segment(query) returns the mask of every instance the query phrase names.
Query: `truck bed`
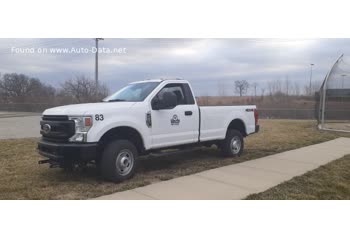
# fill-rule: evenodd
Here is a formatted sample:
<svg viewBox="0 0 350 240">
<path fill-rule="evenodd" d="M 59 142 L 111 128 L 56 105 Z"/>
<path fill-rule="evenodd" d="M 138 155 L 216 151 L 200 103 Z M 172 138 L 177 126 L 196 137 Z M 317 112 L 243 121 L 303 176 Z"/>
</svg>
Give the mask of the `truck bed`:
<svg viewBox="0 0 350 240">
<path fill-rule="evenodd" d="M 256 109 L 256 105 L 246 105 L 242 106 L 199 106 L 200 114 L 200 141 L 205 141 L 217 139 L 224 139 L 225 137 L 227 128 L 233 119 L 241 120 L 244 124 L 247 135 L 255 132 L 255 126 L 254 109 Z"/>
</svg>

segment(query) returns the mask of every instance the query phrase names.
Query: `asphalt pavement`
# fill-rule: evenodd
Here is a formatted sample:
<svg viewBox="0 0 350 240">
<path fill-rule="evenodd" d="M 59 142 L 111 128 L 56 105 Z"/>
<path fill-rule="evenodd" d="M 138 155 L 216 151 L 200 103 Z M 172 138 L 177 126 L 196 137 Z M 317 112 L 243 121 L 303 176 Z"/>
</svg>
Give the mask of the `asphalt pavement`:
<svg viewBox="0 0 350 240">
<path fill-rule="evenodd" d="M 41 113 L 13 112 L 0 112 L 0 139 L 14 139 L 21 138 L 40 137 L 40 127 Z"/>
</svg>

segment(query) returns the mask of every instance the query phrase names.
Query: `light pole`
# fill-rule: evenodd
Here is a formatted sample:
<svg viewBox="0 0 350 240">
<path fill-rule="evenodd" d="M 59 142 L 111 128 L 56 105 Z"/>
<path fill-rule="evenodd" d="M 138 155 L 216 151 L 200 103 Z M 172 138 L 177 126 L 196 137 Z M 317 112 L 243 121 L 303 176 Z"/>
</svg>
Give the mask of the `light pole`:
<svg viewBox="0 0 350 240">
<path fill-rule="evenodd" d="M 344 77 L 348 75 L 345 74 L 340 75 L 342 76 L 342 89 L 344 89 Z"/>
<path fill-rule="evenodd" d="M 312 93 L 312 72 L 314 64 L 312 62 L 310 65 L 310 81 L 309 88 L 310 94 L 309 92 L 310 96 Z"/>
<path fill-rule="evenodd" d="M 95 79 L 96 87 L 98 87 L 98 41 L 100 40 L 104 40 L 104 38 L 95 38 L 96 53 L 95 54 Z"/>
</svg>

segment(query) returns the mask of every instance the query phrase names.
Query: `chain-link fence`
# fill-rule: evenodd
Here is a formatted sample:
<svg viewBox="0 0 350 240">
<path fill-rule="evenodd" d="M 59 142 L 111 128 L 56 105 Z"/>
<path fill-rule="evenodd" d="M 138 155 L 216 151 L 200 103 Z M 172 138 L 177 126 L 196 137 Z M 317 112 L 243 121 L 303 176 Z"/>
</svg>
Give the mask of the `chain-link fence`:
<svg viewBox="0 0 350 240">
<path fill-rule="evenodd" d="M 318 101 L 317 105 L 319 128 L 327 130 L 341 131 L 350 132 L 350 60 L 345 57 L 342 54 L 338 59 L 333 65 L 329 72 L 326 76 L 318 94 Z"/>
<path fill-rule="evenodd" d="M 315 109 L 311 109 L 285 108 L 258 108 L 260 118 L 271 119 L 316 119 L 315 114 Z M 1 104 L 0 102 L 0 111 L 5 111 L 28 112 L 35 112 L 40 113 L 49 108 L 57 106 L 56 105 L 41 103 L 21 103 Z"/>
</svg>

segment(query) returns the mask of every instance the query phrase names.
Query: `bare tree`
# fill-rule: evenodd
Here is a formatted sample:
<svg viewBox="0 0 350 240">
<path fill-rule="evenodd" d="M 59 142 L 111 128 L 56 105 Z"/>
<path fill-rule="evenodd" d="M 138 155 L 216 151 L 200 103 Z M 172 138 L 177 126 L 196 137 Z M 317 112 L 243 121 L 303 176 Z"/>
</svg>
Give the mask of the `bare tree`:
<svg viewBox="0 0 350 240">
<path fill-rule="evenodd" d="M 304 91 L 303 92 L 305 96 L 310 96 L 312 91 L 309 84 L 305 84 L 304 87 Z"/>
<path fill-rule="evenodd" d="M 0 103 L 2 103 L 6 102 L 6 98 L 4 90 L 1 88 L 0 89 Z"/>
<path fill-rule="evenodd" d="M 298 83 L 296 82 L 294 82 L 294 94 L 295 96 L 299 96 L 300 94 L 300 87 Z"/>
<path fill-rule="evenodd" d="M 29 84 L 29 79 L 26 75 L 13 73 L 11 74 L 5 74 L 2 78 L 0 82 L 0 88 L 1 88 L 4 95 L 4 98 L 8 101 L 16 101 L 20 99 L 20 98 L 24 98 L 25 95 L 29 93 L 30 89 Z"/>
<path fill-rule="evenodd" d="M 322 83 L 323 82 L 318 81 L 314 81 L 316 82 L 313 82 L 311 86 L 309 84 L 305 84 L 304 87 L 304 95 L 309 96 L 313 96 L 319 89 Z"/>
<path fill-rule="evenodd" d="M 226 87 L 224 82 L 220 81 L 218 83 L 218 95 L 221 96 L 226 96 Z"/>
<path fill-rule="evenodd" d="M 276 80 L 274 81 L 275 89 L 275 93 L 281 93 L 282 91 L 282 84 L 281 80 Z"/>
<path fill-rule="evenodd" d="M 52 86 L 44 84 L 38 79 L 29 77 L 23 74 L 12 73 L 10 74 L 4 74 L 0 80 L 0 87 L 1 97 L 4 102 L 14 102 L 19 103 L 19 102 L 23 103 L 28 102 L 40 102 L 44 101 L 46 102 L 50 99 L 54 98 L 55 90 Z"/>
<path fill-rule="evenodd" d="M 102 84 L 96 85 L 95 81 L 86 77 L 83 75 L 79 76 L 77 76 L 73 79 L 66 80 L 62 85 L 62 90 L 60 95 L 63 96 L 72 98 L 71 100 L 79 103 L 100 101 L 100 100 L 108 95 L 108 90 L 106 86 Z"/>
<path fill-rule="evenodd" d="M 261 89 L 261 101 L 265 100 L 264 99 L 265 93 L 265 89 L 263 86 Z"/>
<path fill-rule="evenodd" d="M 276 80 L 272 81 L 269 81 L 268 84 L 269 95 L 271 96 L 282 92 L 282 84 L 280 80 Z"/>
<path fill-rule="evenodd" d="M 313 81 L 312 86 L 312 90 L 311 88 L 312 94 L 313 95 L 317 92 L 318 92 L 322 84 L 322 81 Z"/>
<path fill-rule="evenodd" d="M 239 94 L 241 96 L 242 96 L 248 91 L 249 87 L 249 83 L 245 80 L 236 80 L 235 83 L 235 92 Z"/>
<path fill-rule="evenodd" d="M 271 97 L 273 95 L 274 91 L 273 86 L 273 82 L 271 81 L 270 80 L 267 84 L 268 89 L 268 93 Z"/>
</svg>

